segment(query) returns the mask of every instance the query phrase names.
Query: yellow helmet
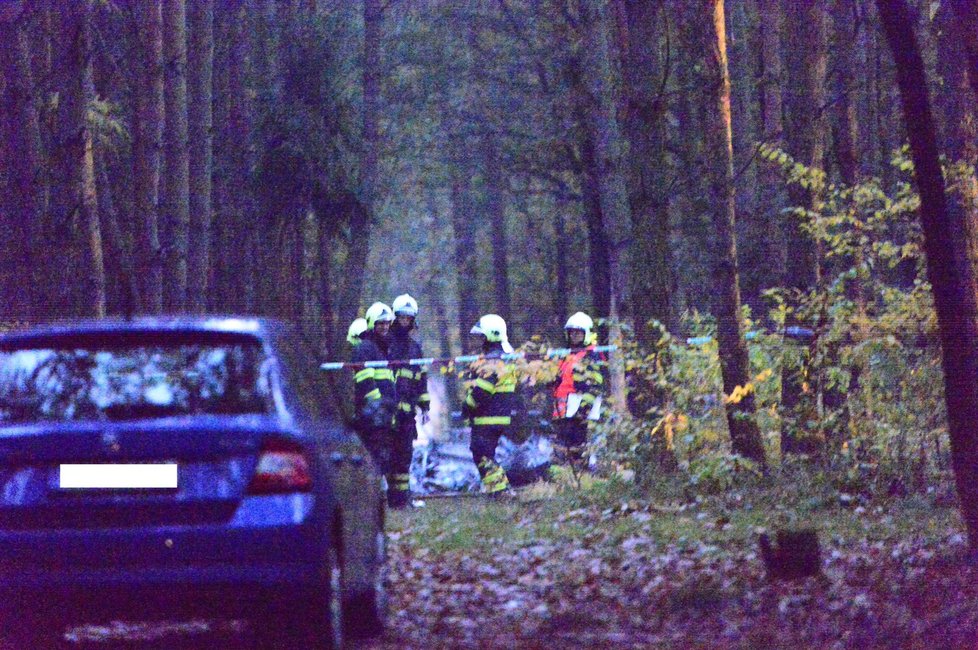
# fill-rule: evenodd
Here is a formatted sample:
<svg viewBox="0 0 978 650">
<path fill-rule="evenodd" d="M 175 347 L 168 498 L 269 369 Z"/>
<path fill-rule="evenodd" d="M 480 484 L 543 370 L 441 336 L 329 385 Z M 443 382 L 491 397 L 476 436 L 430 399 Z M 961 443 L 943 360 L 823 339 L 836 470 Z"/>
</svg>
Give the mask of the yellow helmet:
<svg viewBox="0 0 978 650">
<path fill-rule="evenodd" d="M 347 340 L 351 345 L 357 345 L 360 341 L 360 336 L 368 329 L 367 322 L 364 318 L 356 318 L 351 324 L 348 329 Z"/>
</svg>

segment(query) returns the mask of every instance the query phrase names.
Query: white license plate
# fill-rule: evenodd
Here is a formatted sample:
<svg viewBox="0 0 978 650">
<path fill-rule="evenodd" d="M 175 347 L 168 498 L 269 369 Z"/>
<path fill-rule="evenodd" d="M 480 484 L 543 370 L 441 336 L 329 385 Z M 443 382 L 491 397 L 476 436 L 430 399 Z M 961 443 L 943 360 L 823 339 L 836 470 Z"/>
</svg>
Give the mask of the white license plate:
<svg viewBox="0 0 978 650">
<path fill-rule="evenodd" d="M 58 486 L 62 489 L 176 489 L 178 485 L 178 467 L 176 463 L 159 463 L 155 464 L 60 464 Z"/>
</svg>

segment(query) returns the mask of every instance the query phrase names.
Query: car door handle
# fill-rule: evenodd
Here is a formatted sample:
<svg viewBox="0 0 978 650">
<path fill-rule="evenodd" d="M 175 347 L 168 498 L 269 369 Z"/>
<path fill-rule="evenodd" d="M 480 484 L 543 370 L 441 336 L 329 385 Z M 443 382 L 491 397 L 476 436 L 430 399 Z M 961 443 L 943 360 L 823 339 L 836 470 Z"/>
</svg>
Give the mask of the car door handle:
<svg viewBox="0 0 978 650">
<path fill-rule="evenodd" d="M 335 464 L 340 464 L 347 458 L 341 453 L 337 452 L 333 452 L 330 457 L 330 460 Z"/>
</svg>

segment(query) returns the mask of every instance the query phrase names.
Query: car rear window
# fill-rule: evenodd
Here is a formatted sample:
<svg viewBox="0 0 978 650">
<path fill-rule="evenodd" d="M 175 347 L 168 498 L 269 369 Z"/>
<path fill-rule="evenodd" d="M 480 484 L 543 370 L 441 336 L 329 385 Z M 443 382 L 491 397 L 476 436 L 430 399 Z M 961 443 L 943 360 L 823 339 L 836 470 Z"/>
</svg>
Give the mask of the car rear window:
<svg viewBox="0 0 978 650">
<path fill-rule="evenodd" d="M 119 345 L 80 345 L 62 344 L 0 350 L 0 424 L 20 423 L 36 421 L 125 420 L 200 414 L 257 414 L 274 412 L 270 382 L 270 364 L 258 340 L 243 339 L 235 341 L 153 341 L 148 344 L 134 344 L 130 339 Z"/>
</svg>

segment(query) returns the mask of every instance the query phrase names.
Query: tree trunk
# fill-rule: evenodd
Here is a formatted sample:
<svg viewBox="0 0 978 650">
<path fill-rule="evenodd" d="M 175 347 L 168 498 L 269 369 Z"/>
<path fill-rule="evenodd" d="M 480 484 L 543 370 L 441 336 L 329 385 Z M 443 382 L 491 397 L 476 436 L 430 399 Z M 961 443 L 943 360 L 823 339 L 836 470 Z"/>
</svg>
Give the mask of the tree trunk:
<svg viewBox="0 0 978 650">
<path fill-rule="evenodd" d="M 506 191 L 500 167 L 500 157 L 497 143 L 493 134 L 487 134 L 482 138 L 483 152 L 483 166 L 486 182 L 486 199 L 487 215 L 491 228 L 494 288 L 495 292 L 495 311 L 512 327 L 510 286 L 508 270 L 508 248 L 506 218 Z M 511 328 L 510 335 L 514 334 Z"/>
<path fill-rule="evenodd" d="M 600 189 L 596 173 L 597 165 L 594 135 L 589 123 L 589 91 L 585 85 L 581 59 L 576 55 L 569 63 L 573 95 L 572 99 L 575 129 L 579 155 L 575 167 L 581 181 L 584 210 L 584 219 L 588 235 L 589 274 L 593 310 L 596 317 L 606 317 L 610 314 L 611 292 L 609 269 L 609 253 L 601 208 Z"/>
<path fill-rule="evenodd" d="M 730 399 L 750 382 L 750 370 L 741 311 L 735 231 L 735 203 L 733 179 L 732 123 L 723 0 L 704 0 L 703 21 L 708 22 L 709 54 L 705 59 L 709 79 L 707 103 L 709 111 L 706 127 L 706 150 L 715 153 L 709 157 L 711 201 L 715 234 L 715 249 L 713 257 L 714 295 L 714 312 L 717 319 L 717 334 L 724 392 L 727 397 L 726 411 L 733 451 L 765 466 L 765 454 L 760 432 L 756 423 L 753 393 L 749 392 L 740 399 Z"/>
<path fill-rule="evenodd" d="M 363 0 L 364 40 L 362 82 L 363 93 L 362 138 L 360 161 L 360 200 L 364 214 L 357 216 L 354 241 L 349 254 L 352 269 L 356 269 L 361 277 L 369 255 L 371 227 L 378 205 L 377 195 L 379 150 L 380 145 L 379 124 L 381 97 L 381 52 L 383 9 L 381 0 Z M 347 299 L 354 303 L 360 303 L 363 281 L 356 283 L 357 290 L 349 293 Z M 356 304 L 343 304 L 340 308 L 347 310 L 347 316 L 351 315 L 350 309 L 356 309 Z M 343 318 L 341 322 L 349 322 L 353 318 Z"/>
<path fill-rule="evenodd" d="M 187 256 L 189 236 L 189 169 L 188 146 L 187 77 L 186 0 L 164 0 L 165 118 L 165 165 L 162 219 L 162 230 L 164 246 L 164 273 L 163 296 L 164 308 L 170 312 L 182 312 L 186 309 L 187 289 Z"/>
<path fill-rule="evenodd" d="M 827 42 L 827 27 L 824 9 L 819 3 L 785 1 L 786 32 L 792 35 L 792 41 L 786 49 L 786 63 L 790 76 L 785 87 L 786 137 L 788 152 L 798 162 L 813 168 L 824 167 L 825 131 L 826 121 L 822 113 L 826 102 Z M 805 439 L 802 432 L 807 429 L 803 414 L 812 411 L 810 404 L 814 394 L 802 390 L 804 369 L 785 363 L 782 372 L 782 453 L 801 453 L 813 451 L 811 440 Z M 815 287 L 819 280 L 819 256 L 816 244 L 801 228 L 801 218 L 791 214 L 785 220 L 785 234 L 787 262 L 782 285 L 805 293 Z M 792 184 L 787 188 L 791 207 L 812 210 L 817 198 L 812 189 Z M 804 324 L 796 312 L 791 311 L 786 324 L 791 326 Z"/>
<path fill-rule="evenodd" d="M 651 350 L 660 333 L 648 325 L 655 319 L 672 330 L 677 325 L 672 302 L 673 271 L 670 244 L 670 202 L 667 190 L 669 171 L 667 157 L 668 133 L 666 121 L 667 106 L 665 92 L 668 71 L 664 64 L 669 56 L 662 56 L 661 34 L 656 24 L 663 21 L 660 8 L 651 3 L 638 0 L 627 0 L 624 4 L 627 28 L 620 48 L 624 54 L 623 69 L 627 99 L 627 111 L 624 122 L 629 143 L 630 179 L 629 195 L 633 230 L 636 235 L 632 241 L 631 291 L 637 341 L 647 350 Z"/>
<path fill-rule="evenodd" d="M 244 29 L 246 14 L 242 0 L 230 0 L 215 6 L 215 28 L 220 36 L 216 41 L 215 92 L 214 102 L 216 134 L 214 169 L 215 240 L 213 249 L 214 289 L 211 293 L 211 309 L 221 311 L 251 311 L 253 304 L 250 289 L 254 261 L 252 253 L 253 225 L 252 199 L 248 190 L 251 159 L 248 145 L 252 130 L 252 103 L 245 82 L 245 64 L 249 57 L 249 40 Z"/>
<path fill-rule="evenodd" d="M 189 245 L 187 257 L 187 307 L 190 312 L 201 313 L 205 311 L 207 302 L 212 211 L 211 207 L 213 143 L 212 97 L 214 46 L 213 32 L 214 0 L 194 0 L 190 3 L 188 17 L 188 125 L 189 147 Z"/>
<path fill-rule="evenodd" d="M 31 66 L 31 53 L 24 27 L 24 20 L 14 22 L 0 22 L 0 66 L 5 84 L 5 92 L 2 98 L 7 129 L 3 133 L 5 150 L 3 156 L 8 180 L 0 219 L 5 234 L 3 256 L 4 276 L 2 313 L 5 320 L 31 321 L 38 307 L 34 275 L 34 233 L 44 218 L 44 191 L 40 127 L 37 106 L 37 98 Z"/>
<path fill-rule="evenodd" d="M 855 0 L 838 0 L 834 8 L 833 19 L 835 47 L 834 46 L 836 78 L 834 86 L 837 97 L 834 109 L 835 116 L 833 132 L 833 138 L 836 160 L 841 178 L 846 185 L 852 186 L 858 182 L 859 172 L 858 162 L 860 158 L 857 148 L 859 143 L 855 97 L 857 89 L 855 82 L 855 74 L 858 69 L 854 51 L 859 35 L 856 29 L 867 29 L 867 26 L 858 26 Z"/>
<path fill-rule="evenodd" d="M 113 195 L 104 152 L 99 152 L 96 158 L 100 223 L 106 247 L 110 253 L 107 268 L 113 268 L 117 281 L 116 309 L 126 315 L 133 315 L 138 308 L 139 288 L 133 254 L 132 242 L 123 231 L 119 222 L 119 218 Z"/>
<path fill-rule="evenodd" d="M 970 233 L 976 224 L 968 223 L 963 214 L 948 211 L 936 133 L 930 107 L 924 65 L 916 41 L 908 8 L 903 0 L 877 0 L 878 12 L 894 58 L 917 187 L 920 197 L 920 212 L 929 281 L 932 285 L 941 341 L 947 414 L 953 466 L 962 513 L 972 548 L 978 548 L 978 306 L 974 289 L 974 268 L 962 268 L 954 259 L 954 233 Z"/>
<path fill-rule="evenodd" d="M 69 83 L 65 98 L 65 113 L 69 121 L 71 137 L 66 143 L 66 154 L 74 169 L 71 197 L 74 205 L 72 212 L 77 215 L 81 239 L 78 243 L 82 263 L 80 271 L 84 274 L 78 283 L 78 306 L 80 315 L 102 318 L 106 312 L 106 287 L 94 165 L 93 136 L 88 119 L 88 112 L 95 99 L 95 92 L 92 66 L 91 17 L 95 0 L 75 0 L 65 6 L 69 29 L 67 34 L 69 46 Z"/>
<path fill-rule="evenodd" d="M 616 90 L 622 86 L 618 76 L 619 66 L 612 59 L 612 47 L 610 41 L 610 21 L 607 3 L 603 1 L 585 4 L 586 29 L 584 73 L 593 99 L 589 106 L 587 129 L 591 131 L 594 144 L 594 167 L 589 170 L 597 181 L 605 242 L 608 247 L 608 273 L 610 292 L 609 316 L 611 320 L 610 342 L 620 345 L 620 320 L 627 312 L 627 273 L 622 254 L 622 242 L 627 242 L 631 235 L 631 215 L 625 179 L 626 167 L 624 157 L 627 144 L 621 132 L 618 111 L 620 105 Z M 610 367 L 610 391 L 613 403 L 622 410 L 626 404 L 624 366 L 620 355 L 612 355 Z"/>
<path fill-rule="evenodd" d="M 344 323 L 336 324 L 334 318 L 333 294 L 331 269 L 332 265 L 332 238 L 333 228 L 320 213 L 318 221 L 318 257 L 317 261 L 318 279 L 318 300 L 322 332 L 321 337 L 323 344 L 327 347 L 326 354 L 336 358 L 339 350 L 330 348 L 340 339 L 340 334 L 345 334 Z"/>
<path fill-rule="evenodd" d="M 460 154 L 461 159 L 453 164 L 451 212 L 455 240 L 454 255 L 457 281 L 459 328 L 460 339 L 464 350 L 469 331 L 480 316 L 478 304 L 478 285 L 475 223 L 471 214 L 471 200 L 468 169 L 464 152 L 464 141 L 460 138 L 452 140 L 459 143 L 455 148 Z"/>
<path fill-rule="evenodd" d="M 958 17 L 960 28 L 959 32 L 962 38 L 962 43 L 967 55 L 968 65 L 968 78 L 976 100 L 978 100 L 978 5 L 972 0 L 950 0 L 950 3 Z"/>
<path fill-rule="evenodd" d="M 140 287 L 140 309 L 150 313 L 159 313 L 162 309 L 162 257 L 159 234 L 159 214 L 158 210 L 163 123 L 163 61 L 161 0 L 136 0 L 134 8 L 139 69 L 136 75 L 135 100 L 135 116 L 133 130 L 133 205 L 135 214 L 137 237 L 138 280 Z"/>
<path fill-rule="evenodd" d="M 555 321 L 558 325 L 562 325 L 570 315 L 569 302 L 569 266 L 568 262 L 569 246 L 569 240 L 566 230 L 566 221 L 568 210 L 568 202 L 564 199 L 558 199 L 554 218 L 555 240 L 555 262 L 554 266 L 555 282 L 555 292 L 553 296 L 553 300 L 555 315 Z"/>
</svg>

